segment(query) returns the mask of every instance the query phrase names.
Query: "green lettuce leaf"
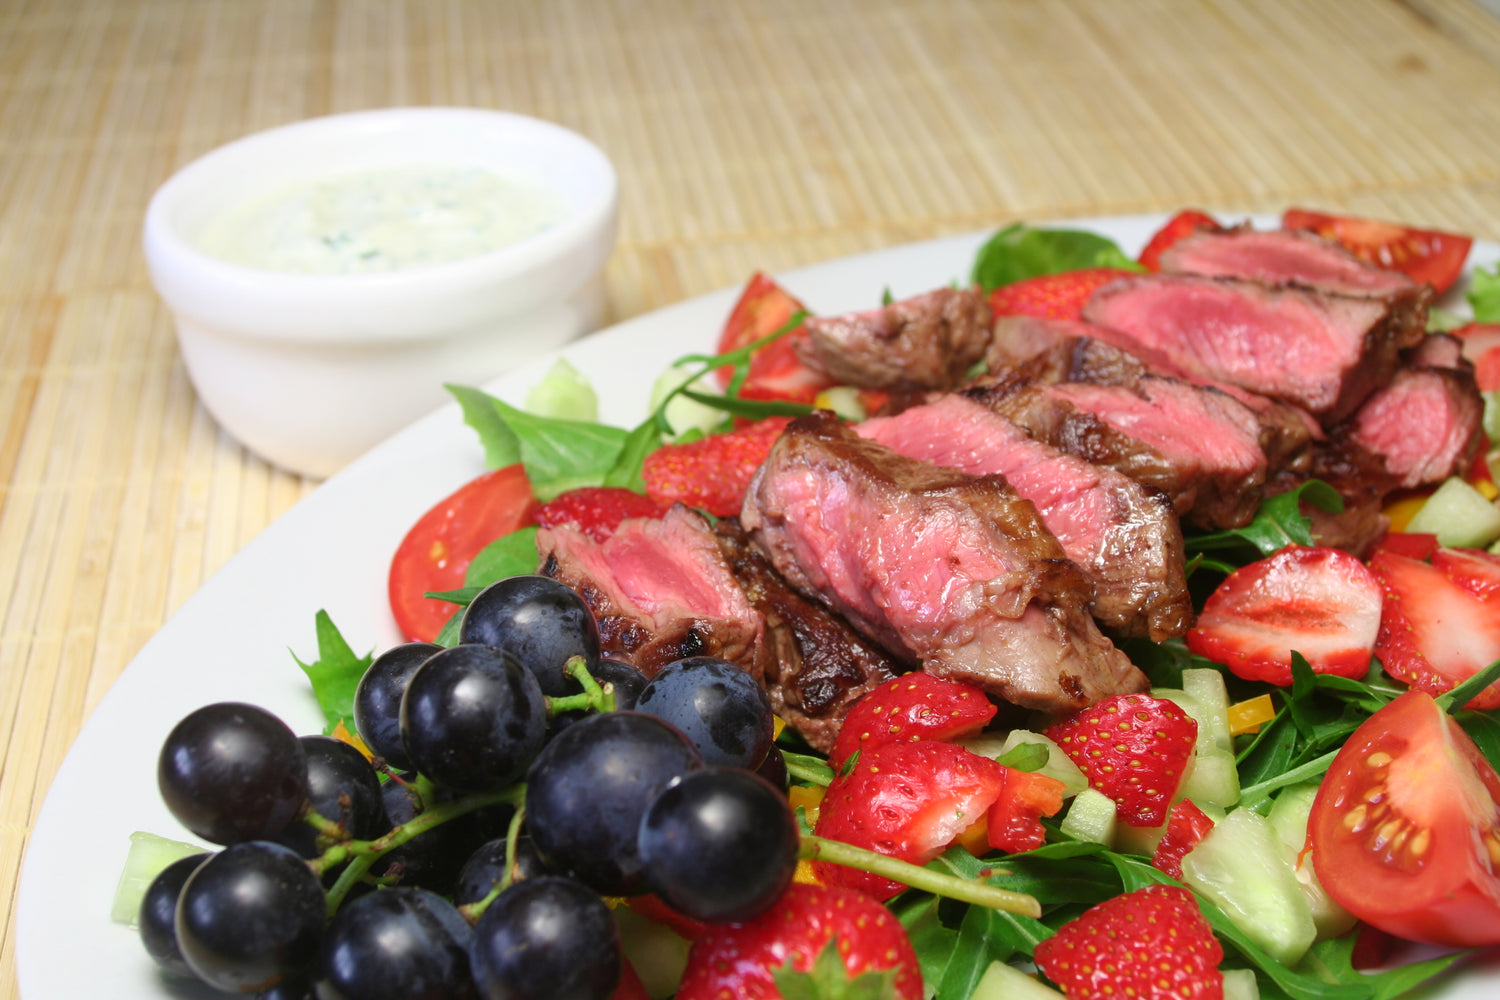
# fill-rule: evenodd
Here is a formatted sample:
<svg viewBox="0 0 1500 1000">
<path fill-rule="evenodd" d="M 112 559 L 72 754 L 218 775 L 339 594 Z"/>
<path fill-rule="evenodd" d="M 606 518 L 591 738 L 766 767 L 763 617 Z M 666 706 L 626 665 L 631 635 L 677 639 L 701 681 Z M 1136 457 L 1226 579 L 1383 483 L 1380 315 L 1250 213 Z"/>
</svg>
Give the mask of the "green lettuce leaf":
<svg viewBox="0 0 1500 1000">
<path fill-rule="evenodd" d="M 356 655 L 326 612 L 320 609 L 315 616 L 315 627 L 319 657 L 311 662 L 304 662 L 293 653 L 293 658 L 308 677 L 315 696 L 325 718 L 325 733 L 331 733 L 340 721 L 352 722 L 355 691 L 360 680 L 373 660 L 373 654 Z"/>
<path fill-rule="evenodd" d="M 1097 234 L 1081 230 L 1036 228 L 1017 223 L 999 231 L 981 247 L 972 266 L 971 281 L 988 291 L 999 286 L 1042 275 L 1095 267 L 1114 267 L 1140 271 L 1144 269 L 1111 240 Z"/>
</svg>

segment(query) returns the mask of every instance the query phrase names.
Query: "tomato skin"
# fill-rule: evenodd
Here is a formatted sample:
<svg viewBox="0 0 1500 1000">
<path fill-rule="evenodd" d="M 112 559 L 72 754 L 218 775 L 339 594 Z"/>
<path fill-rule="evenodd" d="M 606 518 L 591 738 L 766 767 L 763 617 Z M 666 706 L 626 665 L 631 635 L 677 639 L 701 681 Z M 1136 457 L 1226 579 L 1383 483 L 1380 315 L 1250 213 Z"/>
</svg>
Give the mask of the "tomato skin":
<svg viewBox="0 0 1500 1000">
<path fill-rule="evenodd" d="M 523 466 L 516 464 L 485 473 L 456 490 L 425 513 L 406 534 L 393 556 L 388 579 L 388 599 L 399 630 L 410 641 L 433 641 L 456 609 L 452 603 L 424 597 L 425 592 L 454 590 L 462 587 L 466 570 L 478 552 L 495 539 L 532 523 L 536 503 Z"/>
<path fill-rule="evenodd" d="M 1429 283 L 1439 294 L 1449 288 L 1460 275 L 1472 245 L 1472 238 L 1465 235 L 1433 230 L 1421 230 L 1394 223 L 1290 207 L 1282 214 L 1283 229 L 1306 229 L 1339 243 L 1357 256 L 1375 265 L 1404 273 L 1418 282 Z"/>
<path fill-rule="evenodd" d="M 1500 860 L 1500 777 L 1461 728 L 1425 692 L 1409 691 L 1382 708 L 1358 728 L 1338 754 L 1318 791 L 1308 825 L 1315 874 L 1333 899 L 1366 923 L 1403 939 L 1466 948 L 1500 943 L 1500 882 L 1493 859 Z"/>
<path fill-rule="evenodd" d="M 793 347 L 795 339 L 807 336 L 805 329 L 798 327 L 756 351 L 752 357 L 739 393 L 743 398 L 811 403 L 819 392 L 831 386 L 832 382 L 803 363 Z M 720 354 L 738 349 L 778 331 L 798 312 L 806 312 L 806 307 L 764 272 L 757 271 L 748 281 L 721 332 L 717 348 Z M 735 370 L 727 365 L 716 373 L 721 384 L 727 387 Z"/>
</svg>

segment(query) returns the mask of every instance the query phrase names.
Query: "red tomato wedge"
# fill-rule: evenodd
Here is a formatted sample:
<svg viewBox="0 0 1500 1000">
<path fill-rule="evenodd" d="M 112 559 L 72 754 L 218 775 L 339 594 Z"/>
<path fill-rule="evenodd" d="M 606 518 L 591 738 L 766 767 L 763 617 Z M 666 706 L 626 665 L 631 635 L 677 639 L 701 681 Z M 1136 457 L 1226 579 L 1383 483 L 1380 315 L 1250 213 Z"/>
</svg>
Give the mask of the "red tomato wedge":
<svg viewBox="0 0 1500 1000">
<path fill-rule="evenodd" d="M 1461 342 L 1463 355 L 1475 364 L 1475 383 L 1479 389 L 1486 392 L 1500 389 L 1500 324 L 1470 322 L 1450 332 Z"/>
<path fill-rule="evenodd" d="M 425 513 L 406 534 L 393 556 L 388 581 L 388 599 L 399 629 L 410 641 L 431 641 L 454 613 L 454 604 L 425 597 L 428 591 L 447 591 L 462 587 L 466 570 L 479 551 L 492 541 L 531 523 L 536 503 L 523 467 L 518 464 L 491 471 L 465 484 Z"/>
<path fill-rule="evenodd" d="M 1439 294 L 1449 288 L 1460 275 L 1472 245 L 1472 237 L 1442 231 L 1417 229 L 1394 223 L 1290 207 L 1282 215 L 1282 227 L 1286 229 L 1305 229 L 1339 243 L 1357 256 L 1380 267 L 1405 273 L 1416 281 L 1430 283 Z"/>
<path fill-rule="evenodd" d="M 812 402 L 818 393 L 834 383 L 804 365 L 793 346 L 794 338 L 807 336 L 800 326 L 758 350 L 752 357 L 740 394 L 748 398 Z M 805 306 L 765 273 L 757 271 L 748 282 L 722 330 L 717 349 L 720 354 L 744 347 L 781 329 L 799 311 L 806 312 Z M 716 372 L 721 384 L 727 386 L 733 374 L 733 367 L 724 367 Z"/>
<path fill-rule="evenodd" d="M 1316 797 L 1308 826 L 1315 873 L 1332 898 L 1365 922 L 1403 939 L 1453 946 L 1479 946 L 1500 944 L 1500 777 L 1461 728 L 1424 692 L 1410 691 L 1379 710 L 1355 731 L 1332 763 Z"/>
</svg>

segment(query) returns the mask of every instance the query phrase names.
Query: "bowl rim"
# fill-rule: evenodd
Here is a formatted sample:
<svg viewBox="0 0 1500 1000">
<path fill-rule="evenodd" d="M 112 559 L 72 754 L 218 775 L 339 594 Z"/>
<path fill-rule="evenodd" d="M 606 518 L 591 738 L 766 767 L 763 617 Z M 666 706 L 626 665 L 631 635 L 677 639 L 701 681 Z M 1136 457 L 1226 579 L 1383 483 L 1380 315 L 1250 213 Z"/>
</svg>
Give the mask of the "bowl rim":
<svg viewBox="0 0 1500 1000">
<path fill-rule="evenodd" d="M 243 308 L 292 316 L 309 311 L 345 310 L 376 311 L 417 300 L 442 300 L 494 291 L 500 283 L 512 283 L 521 294 L 513 313 L 571 293 L 584 283 L 609 255 L 618 208 L 619 178 L 609 158 L 590 139 L 558 123 L 502 109 L 436 105 L 395 107 L 337 113 L 286 123 L 234 139 L 193 159 L 178 169 L 154 192 L 146 209 L 141 238 L 148 268 L 158 293 L 172 310 L 219 327 Z M 223 259 L 199 248 L 180 228 L 172 214 L 179 202 L 217 172 L 232 171 L 238 159 L 310 134 L 372 134 L 447 124 L 467 127 L 488 126 L 538 135 L 567 148 L 567 155 L 578 157 L 592 183 L 581 201 L 560 221 L 526 238 L 486 252 L 441 263 L 354 274 L 314 274 L 258 268 Z M 571 287 L 543 295 L 528 280 L 545 271 L 556 273 L 569 255 L 584 253 Z M 272 323 L 229 322 L 237 333 L 263 339 L 307 341 L 309 334 Z M 397 339 L 417 336 L 413 330 L 382 337 L 366 329 L 356 334 L 333 331 L 316 339 L 337 342 L 357 338 Z M 431 159 L 439 164 L 447 155 L 439 151 Z"/>
</svg>

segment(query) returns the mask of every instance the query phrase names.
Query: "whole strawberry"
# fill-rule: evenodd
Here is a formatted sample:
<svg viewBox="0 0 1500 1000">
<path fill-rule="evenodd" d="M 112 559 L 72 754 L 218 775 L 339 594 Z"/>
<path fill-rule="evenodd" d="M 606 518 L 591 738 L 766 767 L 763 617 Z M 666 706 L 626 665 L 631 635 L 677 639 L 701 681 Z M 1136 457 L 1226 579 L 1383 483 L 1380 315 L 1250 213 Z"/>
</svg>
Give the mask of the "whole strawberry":
<svg viewBox="0 0 1500 1000">
<path fill-rule="evenodd" d="M 1135 273 L 1121 268 L 1095 267 L 1037 276 L 997 287 L 989 294 L 989 303 L 995 316 L 1022 315 L 1055 319 L 1080 319 L 1084 306 L 1098 288 L 1114 280 Z"/>
<path fill-rule="evenodd" d="M 1119 821 L 1136 827 L 1158 826 L 1165 820 L 1169 806 L 1193 752 L 1198 724 L 1175 703 L 1143 694 L 1114 695 L 1047 728 L 1047 734 L 1088 777 L 1090 785 L 1116 802 Z"/>
<path fill-rule="evenodd" d="M 670 505 L 620 487 L 579 487 L 565 492 L 539 506 L 535 512 L 536 523 L 544 528 L 564 524 L 573 525 L 596 541 L 602 541 L 610 536 L 624 519 L 639 517 L 661 517 Z"/>
<path fill-rule="evenodd" d="M 790 419 L 785 417 L 770 417 L 723 434 L 711 435 L 692 442 L 664 445 L 647 456 L 641 469 L 647 496 L 663 503 L 681 502 L 689 506 L 700 508 L 717 517 L 735 516 L 740 511 L 745 491 L 754 473 Z"/>
<path fill-rule="evenodd" d="M 711 925 L 693 944 L 676 996 L 677 1000 L 769 1000 L 784 997 L 825 997 L 894 996 L 900 1000 L 917 1000 L 923 995 L 922 980 L 914 950 L 901 923 L 888 909 L 864 894 L 843 888 L 793 883 L 775 908 L 747 923 Z M 863 992 L 872 977 L 889 979 L 894 990 Z"/>
<path fill-rule="evenodd" d="M 1153 885 L 1112 898 L 1089 909 L 1036 947 L 1034 957 L 1038 968 L 1072 1000 L 1103 1000 L 1129 997 L 1135 1000 L 1223 1000 L 1223 976 L 1218 967 L 1224 953 L 1190 891 L 1177 886 Z"/>
</svg>

